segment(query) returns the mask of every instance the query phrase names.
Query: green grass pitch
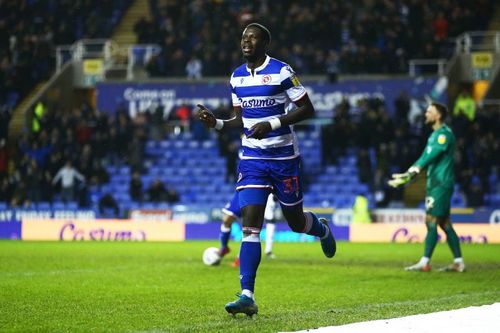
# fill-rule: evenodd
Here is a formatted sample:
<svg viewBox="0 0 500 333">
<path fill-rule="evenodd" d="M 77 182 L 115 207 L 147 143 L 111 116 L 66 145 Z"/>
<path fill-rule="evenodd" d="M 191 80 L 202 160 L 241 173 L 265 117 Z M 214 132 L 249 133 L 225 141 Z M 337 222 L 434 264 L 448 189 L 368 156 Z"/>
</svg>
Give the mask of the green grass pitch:
<svg viewBox="0 0 500 333">
<path fill-rule="evenodd" d="M 318 243 L 275 243 L 276 260 L 263 259 L 257 276 L 256 297 L 260 313 L 252 318 L 241 315 L 234 318 L 224 311 L 224 304 L 235 299 L 234 294 L 239 291 L 239 271 L 228 264 L 234 256 L 234 250 L 219 267 L 207 267 L 201 263 L 201 254 L 206 247 L 217 246 L 217 242 L 156 243 L 104 242 L 35 242 L 1 241 L 0 246 L 0 332 L 236 332 L 269 332 L 304 329 L 453 309 L 474 305 L 489 304 L 500 301 L 500 245 L 462 245 L 468 271 L 462 274 L 436 272 L 425 273 L 405 272 L 403 267 L 416 261 L 423 252 L 423 244 L 365 244 L 339 243 L 336 258 L 325 259 Z M 451 254 L 445 244 L 438 244 L 433 261 L 434 268 L 451 262 Z"/>
</svg>

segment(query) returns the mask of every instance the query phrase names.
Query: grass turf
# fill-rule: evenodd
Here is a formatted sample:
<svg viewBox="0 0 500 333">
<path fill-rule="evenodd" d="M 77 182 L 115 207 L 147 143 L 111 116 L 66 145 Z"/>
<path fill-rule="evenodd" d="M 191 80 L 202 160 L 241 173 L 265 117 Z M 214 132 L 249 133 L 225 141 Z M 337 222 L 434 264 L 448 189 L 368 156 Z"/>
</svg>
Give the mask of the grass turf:
<svg viewBox="0 0 500 333">
<path fill-rule="evenodd" d="M 323 257 L 319 243 L 275 243 L 276 260 L 262 260 L 256 282 L 256 299 L 259 306 L 259 315 L 249 318 L 243 315 L 233 318 L 224 311 L 224 304 L 235 299 L 234 293 L 239 291 L 238 270 L 229 266 L 235 251 L 218 267 L 206 267 L 201 262 L 201 254 L 206 247 L 216 245 L 216 242 L 155 243 L 103 242 L 34 242 L 0 241 L 0 331 L 99 332 L 233 332 L 237 331 L 256 332 L 289 331 L 453 309 L 474 305 L 489 304 L 500 301 L 500 245 L 462 245 L 468 271 L 464 274 L 433 272 L 427 273 L 405 272 L 403 266 L 415 263 L 423 251 L 423 244 L 365 244 L 339 243 L 337 256 L 331 260 Z M 450 263 L 452 255 L 445 244 L 438 244 L 432 263 L 436 267 Z"/>
</svg>

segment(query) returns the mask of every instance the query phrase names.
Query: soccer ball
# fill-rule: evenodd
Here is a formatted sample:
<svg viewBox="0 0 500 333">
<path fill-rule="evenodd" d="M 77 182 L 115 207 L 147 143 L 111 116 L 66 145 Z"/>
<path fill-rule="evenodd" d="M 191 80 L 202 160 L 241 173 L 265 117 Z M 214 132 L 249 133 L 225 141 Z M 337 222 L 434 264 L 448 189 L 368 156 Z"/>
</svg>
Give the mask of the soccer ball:
<svg viewBox="0 0 500 333">
<path fill-rule="evenodd" d="M 209 247 L 204 251 L 202 259 L 204 264 L 208 266 L 215 266 L 219 264 L 221 260 L 219 249 L 215 247 Z"/>
</svg>

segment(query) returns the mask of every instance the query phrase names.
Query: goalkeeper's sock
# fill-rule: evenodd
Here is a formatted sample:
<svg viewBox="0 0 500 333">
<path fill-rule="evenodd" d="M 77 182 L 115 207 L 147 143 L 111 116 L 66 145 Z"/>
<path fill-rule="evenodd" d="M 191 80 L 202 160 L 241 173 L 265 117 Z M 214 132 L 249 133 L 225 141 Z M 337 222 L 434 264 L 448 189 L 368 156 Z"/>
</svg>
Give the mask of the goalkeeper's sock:
<svg viewBox="0 0 500 333">
<path fill-rule="evenodd" d="M 449 224 L 445 226 L 444 230 L 447 236 L 447 242 L 453 254 L 454 258 L 458 258 L 462 257 L 461 252 L 459 239 L 454 229 L 451 225 L 450 226 Z"/>
<path fill-rule="evenodd" d="M 256 274 L 261 258 L 260 229 L 257 228 L 243 227 L 243 232 L 244 234 L 240 250 L 240 279 L 241 289 L 250 291 L 253 293 L 254 289 Z"/>
<path fill-rule="evenodd" d="M 228 247 L 228 243 L 230 236 L 231 228 L 227 228 L 224 224 L 221 224 L 219 239 L 220 241 L 221 249 L 224 249 Z"/>
<path fill-rule="evenodd" d="M 430 258 L 429 257 L 425 257 L 425 256 L 421 258 L 419 262 L 419 264 L 426 265 L 428 265 L 430 261 Z"/>
<path fill-rule="evenodd" d="M 427 234 L 425 240 L 425 244 L 424 257 L 431 258 L 436 245 L 438 240 L 437 225 L 434 223 L 427 223 Z"/>
</svg>

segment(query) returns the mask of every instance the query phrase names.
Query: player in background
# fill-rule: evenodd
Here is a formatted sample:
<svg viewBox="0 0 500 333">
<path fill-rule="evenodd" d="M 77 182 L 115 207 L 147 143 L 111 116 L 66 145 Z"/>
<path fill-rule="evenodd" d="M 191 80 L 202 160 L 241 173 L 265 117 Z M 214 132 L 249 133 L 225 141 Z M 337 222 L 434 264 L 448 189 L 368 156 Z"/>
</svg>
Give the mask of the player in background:
<svg viewBox="0 0 500 333">
<path fill-rule="evenodd" d="M 220 243 L 220 254 L 222 258 L 231 251 L 228 245 L 230 236 L 232 223 L 241 217 L 241 210 L 239 204 L 238 193 L 236 192 L 231 201 L 226 204 L 222 211 L 224 215 L 219 237 Z M 270 194 L 267 202 L 265 211 L 266 233 L 266 241 L 265 253 L 267 258 L 274 259 L 275 257 L 272 251 L 275 229 L 276 215 L 275 211 L 277 207 L 273 194 Z M 240 264 L 239 258 L 237 256 L 231 265 L 238 268 Z"/>
<path fill-rule="evenodd" d="M 455 179 L 454 168 L 455 137 L 452 131 L 444 122 L 448 113 L 447 109 L 444 105 L 433 102 L 427 109 L 425 115 L 425 123 L 431 126 L 433 131 L 421 156 L 405 173 L 392 175 L 392 179 L 387 183 L 393 187 L 398 187 L 407 183 L 423 169 L 427 169 L 426 192 L 426 218 L 427 234 L 425 240 L 424 255 L 417 264 L 407 267 L 406 270 L 427 272 L 431 270 L 430 260 L 438 240 L 437 225 L 446 233 L 448 244 L 454 257 L 454 262 L 450 266 L 444 267 L 441 271 L 464 272 L 465 266 L 462 256 L 458 237 L 450 221 L 450 209 Z"/>
<path fill-rule="evenodd" d="M 217 118 L 203 105 L 198 105 L 200 109 L 198 117 L 206 126 L 220 130 L 229 127 L 243 127 L 244 133 L 242 140 L 242 155 L 239 163 L 237 187 L 242 215 L 242 224 L 243 236 L 240 251 L 240 282 L 242 291 L 237 300 L 226 304 L 225 309 L 230 314 L 244 313 L 250 316 L 259 312 L 254 297 L 254 290 L 257 271 L 261 258 L 260 232 L 262 228 L 265 207 L 268 195 L 272 192 L 276 195 L 288 224 L 293 231 L 320 237 L 322 250 L 326 257 L 334 257 L 336 250 L 335 240 L 326 219 L 319 219 L 313 212 L 303 212 L 303 200 L 300 158 L 297 139 L 293 131 L 293 124 L 313 117 L 315 112 L 306 90 L 289 65 L 267 55 L 267 50 L 271 40 L 271 35 L 268 29 L 258 23 L 252 23 L 245 28 L 242 34 L 240 45 L 246 63 L 237 68 L 232 74 L 230 82 L 235 117 L 225 121 Z"/>
</svg>

